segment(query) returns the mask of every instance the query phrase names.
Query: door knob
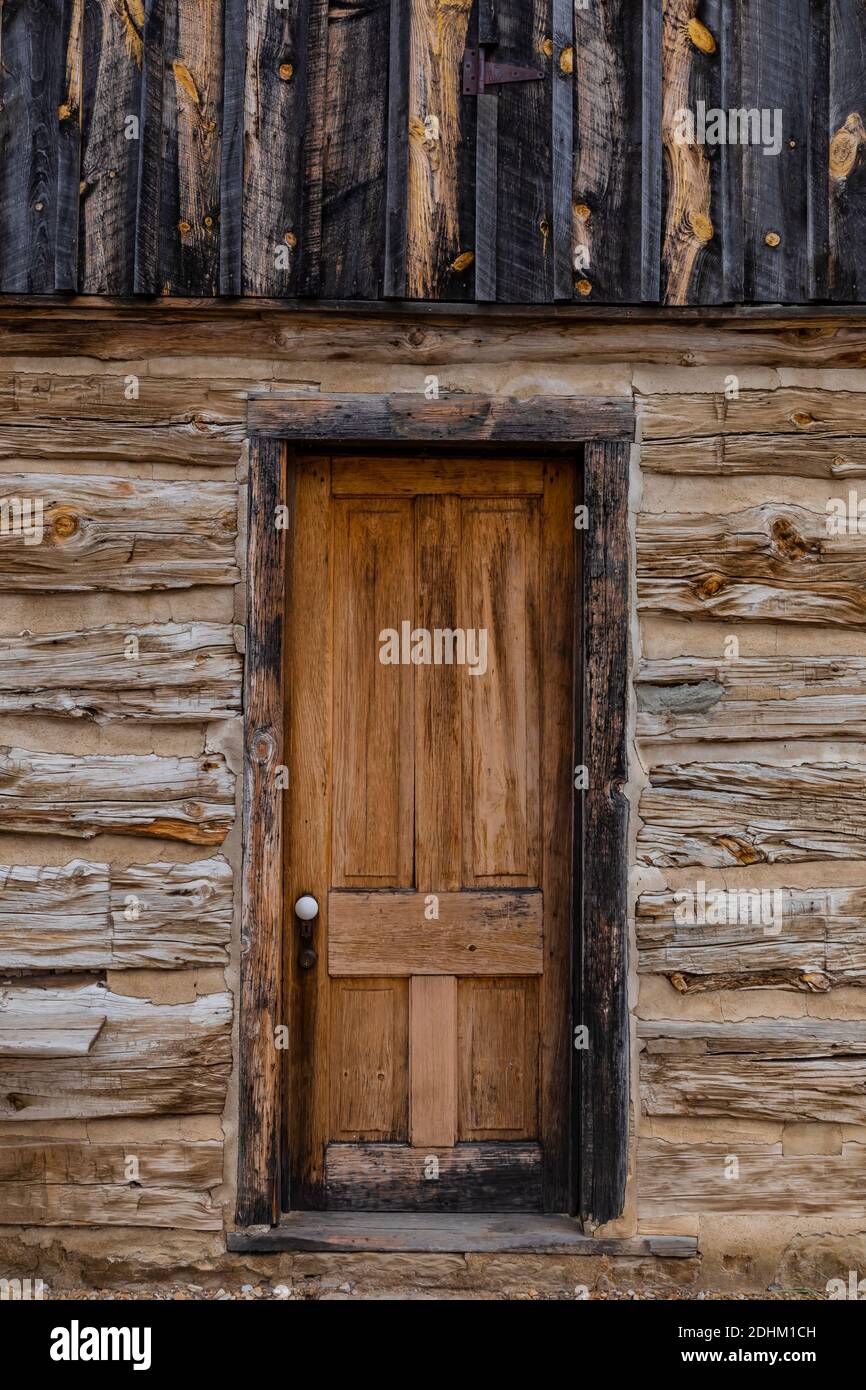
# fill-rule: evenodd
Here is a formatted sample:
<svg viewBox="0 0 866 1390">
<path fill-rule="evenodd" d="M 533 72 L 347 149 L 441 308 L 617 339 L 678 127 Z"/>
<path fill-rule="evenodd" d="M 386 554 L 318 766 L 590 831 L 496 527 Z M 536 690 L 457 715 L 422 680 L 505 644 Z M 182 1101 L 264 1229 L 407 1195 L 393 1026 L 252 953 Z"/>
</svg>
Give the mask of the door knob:
<svg viewBox="0 0 866 1390">
<path fill-rule="evenodd" d="M 312 921 L 318 914 L 319 910 L 319 906 L 315 898 L 310 895 L 304 895 L 299 897 L 294 906 L 294 911 L 296 915 L 301 921 L 306 922 Z"/>
</svg>

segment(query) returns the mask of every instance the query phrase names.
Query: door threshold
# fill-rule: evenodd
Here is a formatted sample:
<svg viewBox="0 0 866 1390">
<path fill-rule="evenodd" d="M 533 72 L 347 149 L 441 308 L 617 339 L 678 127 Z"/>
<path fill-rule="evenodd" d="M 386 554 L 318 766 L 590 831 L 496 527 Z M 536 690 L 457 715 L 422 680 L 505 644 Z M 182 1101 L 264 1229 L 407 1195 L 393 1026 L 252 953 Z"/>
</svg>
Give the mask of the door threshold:
<svg viewBox="0 0 866 1390">
<path fill-rule="evenodd" d="M 456 1215 L 415 1213 L 297 1212 L 284 1215 L 275 1227 L 249 1227 L 227 1233 L 227 1250 L 238 1252 L 431 1253 L 490 1253 L 511 1252 L 639 1257 L 688 1258 L 698 1255 L 697 1237 L 673 1235 L 651 1235 L 623 1238 L 586 1236 L 575 1219 L 559 1215 Z"/>
</svg>

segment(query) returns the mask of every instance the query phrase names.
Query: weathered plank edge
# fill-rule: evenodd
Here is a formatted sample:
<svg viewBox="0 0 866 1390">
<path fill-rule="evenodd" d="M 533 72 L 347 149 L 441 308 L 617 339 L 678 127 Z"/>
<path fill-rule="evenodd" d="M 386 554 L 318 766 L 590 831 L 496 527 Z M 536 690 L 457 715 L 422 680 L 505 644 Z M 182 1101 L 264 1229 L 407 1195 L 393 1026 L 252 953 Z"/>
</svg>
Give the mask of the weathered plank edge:
<svg viewBox="0 0 866 1390">
<path fill-rule="evenodd" d="M 408 139 L 409 103 L 409 31 L 410 7 L 401 0 L 391 0 L 389 50 L 388 134 L 383 298 L 400 300 L 406 295 L 406 250 L 409 143 Z"/>
<path fill-rule="evenodd" d="M 631 398 L 575 396 L 514 398 L 453 393 L 429 401 L 422 393 L 398 392 L 385 394 L 324 392 L 282 393 L 251 393 L 248 402 L 249 433 L 306 443 L 398 443 L 421 441 L 476 443 L 569 444 L 584 440 L 631 440 L 634 436 L 634 413 Z"/>
<path fill-rule="evenodd" d="M 562 1253 L 614 1257 L 694 1258 L 699 1254 L 697 1237 L 668 1235 L 599 1239 L 583 1234 L 578 1223 L 566 1217 L 538 1215 L 501 1217 L 483 1215 L 457 1216 L 405 1213 L 381 1214 L 330 1212 L 301 1212 L 284 1215 L 278 1226 L 227 1232 L 227 1249 L 234 1252 L 327 1251 L 338 1253 L 367 1252 L 394 1253 L 398 1252 L 457 1253 L 520 1251 L 526 1253 Z"/>
<path fill-rule="evenodd" d="M 623 790 L 627 777 L 628 627 L 629 598 L 627 505 L 630 449 L 626 443 L 587 444 L 584 460 L 585 501 L 590 519 L 584 540 L 583 571 L 584 662 L 581 762 L 588 768 L 588 787 L 583 794 L 580 880 L 581 924 L 575 1024 L 588 1028 L 589 1046 L 579 1051 L 578 1121 L 575 1153 L 579 1171 L 580 1215 L 592 1226 L 619 1217 L 625 1200 L 629 1122 L 629 1018 L 627 988 L 628 803 Z"/>
<path fill-rule="evenodd" d="M 278 1190 L 281 1100 L 280 1068 L 274 1030 L 280 1020 L 282 920 L 282 794 L 277 785 L 276 768 L 283 763 L 284 612 L 286 532 L 276 528 L 276 508 L 285 501 L 285 447 L 281 443 L 255 440 L 250 453 L 247 633 L 244 704 L 243 899 L 239 1039 L 239 1136 L 237 1218 L 241 1226 L 276 1220 L 279 1204 Z"/>
</svg>

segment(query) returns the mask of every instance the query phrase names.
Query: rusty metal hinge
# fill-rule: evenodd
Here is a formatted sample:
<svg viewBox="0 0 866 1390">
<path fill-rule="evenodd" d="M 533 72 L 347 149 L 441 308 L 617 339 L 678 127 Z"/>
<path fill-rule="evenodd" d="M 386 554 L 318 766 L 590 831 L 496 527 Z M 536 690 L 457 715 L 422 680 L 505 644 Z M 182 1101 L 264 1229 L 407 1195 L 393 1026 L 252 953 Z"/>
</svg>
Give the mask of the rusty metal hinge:
<svg viewBox="0 0 866 1390">
<path fill-rule="evenodd" d="M 483 95 L 488 87 L 495 85 L 536 80 L 541 80 L 544 75 L 542 71 L 537 69 L 517 66 L 513 64 L 496 63 L 488 61 L 483 44 L 465 49 L 463 61 L 463 94 L 468 95 Z"/>
</svg>

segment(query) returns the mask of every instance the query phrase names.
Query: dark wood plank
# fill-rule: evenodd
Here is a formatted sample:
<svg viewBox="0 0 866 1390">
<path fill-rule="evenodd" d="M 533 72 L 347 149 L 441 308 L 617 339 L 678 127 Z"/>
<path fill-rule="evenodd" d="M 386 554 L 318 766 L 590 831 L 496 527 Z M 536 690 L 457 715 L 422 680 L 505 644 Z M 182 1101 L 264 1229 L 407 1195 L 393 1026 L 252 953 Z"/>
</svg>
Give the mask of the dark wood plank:
<svg viewBox="0 0 866 1390">
<path fill-rule="evenodd" d="M 646 302 L 657 302 L 661 296 L 661 266 L 663 179 L 662 129 L 663 114 L 662 75 L 663 27 L 662 7 L 654 0 L 643 0 L 642 63 L 641 69 L 642 89 L 641 277 L 641 299 Z"/>
<path fill-rule="evenodd" d="M 830 0 L 829 104 L 830 108 L 829 199 L 829 296 L 836 301 L 855 302 L 866 297 L 866 11 L 858 0 Z"/>
<path fill-rule="evenodd" d="M 472 1212 L 539 1211 L 541 1207 L 541 1148 L 535 1143 L 458 1143 L 454 1148 L 415 1148 L 401 1144 L 329 1144 L 326 1155 L 326 1202 L 329 1210 L 377 1212 L 427 1210 L 443 1212 Z"/>
<path fill-rule="evenodd" d="M 242 293 L 252 296 L 288 296 L 297 294 L 303 164 L 303 150 L 307 93 L 307 68 L 305 60 L 308 31 L 309 0 L 290 0 L 283 10 L 261 0 L 246 0 L 247 25 L 246 36 L 247 59 L 245 85 L 244 169 L 242 220 Z"/>
<path fill-rule="evenodd" d="M 298 289 L 299 295 L 318 296 L 321 290 L 322 276 L 323 198 L 326 151 L 326 123 L 335 94 L 327 89 L 329 70 L 329 0 L 306 0 L 304 46 L 300 56 L 304 69 L 305 95 L 305 121 L 303 147 L 303 174 Z M 355 227 L 354 236 L 363 238 L 366 229 Z"/>
<path fill-rule="evenodd" d="M 275 1220 L 278 1212 L 281 1114 L 281 1055 L 276 1046 L 275 1030 L 281 1019 L 281 962 L 283 913 L 282 874 L 283 791 L 278 788 L 276 770 L 284 761 L 284 704 L 283 639 L 287 532 L 275 526 L 276 508 L 287 503 L 285 449 L 280 443 L 257 441 L 251 451 L 248 568 L 247 644 L 245 678 L 244 854 L 239 1042 L 239 1141 L 237 1219 L 240 1226 Z"/>
<path fill-rule="evenodd" d="M 551 40 L 551 0 L 502 0 L 497 9 L 498 39 L 496 61 L 536 68 L 544 74 L 543 79 L 498 86 L 499 109 L 497 297 L 502 302 L 550 302 L 554 296 L 554 218 L 552 188 L 552 152 L 553 66 L 559 59 Z"/>
<path fill-rule="evenodd" d="M 641 299 L 641 171 L 642 107 L 640 77 L 642 62 L 642 8 L 628 0 L 594 0 L 589 6 L 574 8 L 573 183 L 572 282 L 578 303 L 627 302 Z"/>
<path fill-rule="evenodd" d="M 497 295 L 498 170 L 498 97 L 492 91 L 479 96 L 477 100 L 476 161 L 475 189 L 476 199 L 475 224 L 475 299 L 480 302 L 495 302 Z"/>
<path fill-rule="evenodd" d="M 573 296 L 573 204 L 572 195 L 574 156 L 573 148 L 575 67 L 574 46 L 574 0 L 552 0 L 552 114 L 551 147 L 552 154 L 551 213 L 553 268 L 553 298 L 559 301 L 570 301 Z"/>
<path fill-rule="evenodd" d="M 476 443 L 573 443 L 585 438 L 624 439 L 634 435 L 631 399 L 579 397 L 496 398 L 457 394 L 428 400 L 423 395 L 406 392 L 387 395 L 318 392 L 290 395 L 282 392 L 250 396 L 247 424 L 254 433 L 304 442 L 353 442 L 460 441 Z"/>
<path fill-rule="evenodd" d="M 220 294 L 234 296 L 241 295 L 243 288 L 243 255 L 245 96 L 247 45 L 247 0 L 224 0 L 224 37 L 220 188 Z"/>
<path fill-rule="evenodd" d="M 129 295 L 134 291 L 135 222 L 141 135 L 129 120 L 140 122 L 143 28 L 140 11 L 133 5 L 118 6 L 103 0 L 84 0 L 83 111 L 79 253 L 79 282 L 83 294 Z"/>
<path fill-rule="evenodd" d="M 141 63 L 139 153 L 135 231 L 134 292 L 154 296 L 161 291 L 161 228 L 164 170 L 162 150 L 163 89 L 165 77 L 164 45 L 170 32 L 166 27 L 165 0 L 145 0 Z"/>
<path fill-rule="evenodd" d="M 810 299 L 826 300 L 828 296 L 829 275 L 830 173 L 828 153 L 831 139 L 830 108 L 830 10 L 833 0 L 809 0 L 809 71 L 810 77 L 807 179 L 808 191 L 807 214 L 807 294 Z"/>
<path fill-rule="evenodd" d="M 580 1211 L 587 1223 L 603 1223 L 619 1216 L 624 1202 L 628 1147 L 629 1023 L 627 992 L 627 957 L 628 803 L 623 790 L 627 777 L 628 585 L 628 498 L 629 449 L 626 444 L 596 443 L 585 448 L 584 500 L 589 512 L 589 529 L 585 532 L 583 560 L 584 661 L 582 764 L 589 770 L 582 806 L 583 844 L 580 872 L 582 915 L 575 1025 L 588 1031 L 587 1041 L 577 1052 L 579 1130 L 574 1149 L 579 1155 Z"/>
<path fill-rule="evenodd" d="M 402 299 L 406 296 L 406 254 L 409 138 L 409 98 L 410 6 L 403 0 L 390 0 L 389 38 L 386 203 L 383 297 Z"/>
<path fill-rule="evenodd" d="M 810 69 L 810 0 L 742 0 L 742 106 L 747 110 L 781 114 L 781 151 L 776 155 L 765 155 L 761 143 L 749 143 L 743 149 L 744 290 L 747 300 L 758 302 L 799 302 L 809 298 L 809 252 L 808 229 L 810 107 L 812 76 Z"/>
<path fill-rule="evenodd" d="M 27 4 L 4 5 L 0 14 L 0 213 L 0 292 L 42 294 L 75 288 L 74 257 L 78 199 L 77 174 L 80 108 L 79 70 L 81 14 L 70 0 L 37 0 Z"/>
<path fill-rule="evenodd" d="M 500 1216 L 391 1213 L 298 1212 L 283 1216 L 279 1226 L 243 1232 L 227 1232 L 226 1240 L 229 1251 L 289 1251 L 461 1253 L 484 1252 L 565 1253 L 628 1257 L 694 1258 L 697 1254 L 697 1241 L 695 1237 L 655 1235 L 642 1237 L 597 1239 L 583 1233 L 579 1223 L 564 1216 L 533 1214 Z"/>
<path fill-rule="evenodd" d="M 328 31 L 328 98 L 325 104 L 325 156 L 323 172 L 321 266 L 318 293 L 327 298 L 372 300 L 381 296 L 384 274 L 383 249 L 385 230 L 389 116 L 388 100 L 390 0 L 345 0 L 331 10 Z M 363 138 L 359 138 L 359 122 L 363 122 Z"/>
</svg>

